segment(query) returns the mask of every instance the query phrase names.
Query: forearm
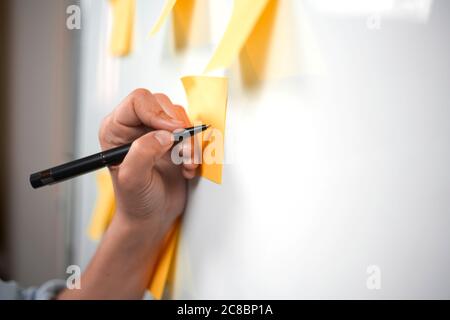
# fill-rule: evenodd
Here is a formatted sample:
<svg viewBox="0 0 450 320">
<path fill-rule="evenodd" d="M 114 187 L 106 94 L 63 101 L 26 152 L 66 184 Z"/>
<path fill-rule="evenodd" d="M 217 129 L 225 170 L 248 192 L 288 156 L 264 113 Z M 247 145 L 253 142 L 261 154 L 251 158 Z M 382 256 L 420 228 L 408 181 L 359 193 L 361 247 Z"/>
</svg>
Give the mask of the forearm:
<svg viewBox="0 0 450 320">
<path fill-rule="evenodd" d="M 141 299 L 148 284 L 155 265 L 162 238 L 158 232 L 154 232 L 155 228 L 151 220 L 141 221 L 131 221 L 120 214 L 116 214 L 101 243 L 95 255 L 81 278 L 81 290 L 66 290 L 59 295 L 58 299 Z"/>
</svg>

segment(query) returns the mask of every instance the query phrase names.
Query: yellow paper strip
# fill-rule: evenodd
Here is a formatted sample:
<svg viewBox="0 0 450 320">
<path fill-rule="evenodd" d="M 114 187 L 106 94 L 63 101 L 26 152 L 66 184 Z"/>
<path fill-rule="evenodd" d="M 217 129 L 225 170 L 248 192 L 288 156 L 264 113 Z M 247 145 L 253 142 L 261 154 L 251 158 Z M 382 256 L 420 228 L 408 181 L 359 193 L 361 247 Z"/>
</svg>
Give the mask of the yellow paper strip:
<svg viewBox="0 0 450 320">
<path fill-rule="evenodd" d="M 132 43 L 134 22 L 135 6 L 135 0 L 109 0 L 112 9 L 113 21 L 112 31 L 111 35 L 110 44 L 110 51 L 112 55 L 117 56 L 123 56 L 128 54 L 131 50 Z"/>
<path fill-rule="evenodd" d="M 164 294 L 164 290 L 168 277 L 172 262 L 173 262 L 175 253 L 177 246 L 179 232 L 181 227 L 180 220 L 177 220 L 169 234 L 162 249 L 152 277 L 149 286 L 149 290 L 154 298 L 160 300 Z"/>
<path fill-rule="evenodd" d="M 219 44 L 213 56 L 207 66 L 205 72 L 209 72 L 216 69 L 228 67 L 239 54 L 246 41 L 267 4 L 269 0 L 235 0 L 231 18 L 224 35 Z"/>
<path fill-rule="evenodd" d="M 188 111 L 191 121 L 195 124 L 201 123 L 210 125 L 213 129 L 208 129 L 203 135 L 203 140 L 209 140 L 202 150 L 203 159 L 200 169 L 200 175 L 210 180 L 219 184 L 222 182 L 222 167 L 224 159 L 224 143 L 227 95 L 227 79 L 223 77 L 193 76 L 188 76 L 181 79 L 185 90 L 188 102 Z"/>
<path fill-rule="evenodd" d="M 175 4 L 177 0 L 167 0 L 159 17 L 156 22 L 153 26 L 149 34 L 152 36 L 156 34 L 160 29 L 163 23 L 164 23 Z"/>
<path fill-rule="evenodd" d="M 227 79 L 222 77 L 192 76 L 182 78 L 182 82 L 185 89 L 189 106 L 189 115 L 194 124 L 198 121 L 212 126 L 213 130 L 208 129 L 209 135 L 215 137 L 214 146 L 208 145 L 202 150 L 207 153 L 209 148 L 214 151 L 216 159 L 218 163 L 202 163 L 200 169 L 200 173 L 203 177 L 220 184 L 222 180 L 223 144 L 223 138 L 225 131 L 225 124 L 227 97 Z M 178 236 L 181 226 L 179 220 L 174 226 L 165 243 L 155 268 L 155 271 L 150 282 L 149 289 L 155 299 L 161 299 L 163 294 L 174 259 L 177 243 Z"/>
<path fill-rule="evenodd" d="M 249 87 L 256 85 L 264 81 L 268 81 L 291 77 L 301 74 L 321 74 L 323 70 L 323 64 L 318 46 L 307 16 L 301 4 L 297 4 L 298 11 L 294 5 L 295 0 L 270 0 L 266 6 L 254 27 L 239 55 L 239 65 L 243 84 Z"/>
<path fill-rule="evenodd" d="M 209 0 L 177 0 L 173 8 L 172 22 L 174 37 L 174 48 L 178 53 L 189 47 L 199 46 L 208 44 L 210 39 L 209 10 Z"/>
<path fill-rule="evenodd" d="M 90 238 L 93 240 L 99 240 L 103 234 L 106 230 L 113 216 L 115 209 L 115 203 L 114 192 L 110 174 L 108 170 L 102 170 L 97 173 L 96 177 L 97 183 L 97 198 L 90 225 L 88 233 Z"/>
</svg>

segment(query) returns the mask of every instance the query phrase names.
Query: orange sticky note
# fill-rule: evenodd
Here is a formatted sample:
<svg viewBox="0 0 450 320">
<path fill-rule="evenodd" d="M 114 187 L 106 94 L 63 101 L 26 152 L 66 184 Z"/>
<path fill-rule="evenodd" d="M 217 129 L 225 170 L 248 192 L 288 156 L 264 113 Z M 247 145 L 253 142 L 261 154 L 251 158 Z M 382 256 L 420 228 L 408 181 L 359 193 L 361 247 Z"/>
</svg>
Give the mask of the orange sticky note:
<svg viewBox="0 0 450 320">
<path fill-rule="evenodd" d="M 181 51 L 189 47 L 201 46 L 209 43 L 210 37 L 209 15 L 208 0 L 178 0 L 173 8 L 173 17 L 172 22 L 174 34 L 174 47 L 176 51 Z"/>
<path fill-rule="evenodd" d="M 205 72 L 208 72 L 216 69 L 228 67 L 239 54 L 249 36 L 267 4 L 269 0 L 235 0 L 231 18 L 224 35 L 207 66 Z"/>
<path fill-rule="evenodd" d="M 106 230 L 114 214 L 115 210 L 115 200 L 113 186 L 111 178 L 109 171 L 105 169 L 98 172 L 96 176 L 97 186 L 97 198 L 92 217 L 88 233 L 90 238 L 93 240 L 99 240 L 103 234 Z"/>
<path fill-rule="evenodd" d="M 200 175 L 212 181 L 220 184 L 222 180 L 222 166 L 224 158 L 224 140 L 227 97 L 227 79 L 222 77 L 194 76 L 190 76 L 181 78 L 186 93 L 189 106 L 188 111 L 190 117 L 194 124 L 199 122 L 210 125 L 213 129 L 209 129 L 204 133 L 208 135 L 206 146 L 203 150 L 203 162 L 200 168 Z M 155 299 L 161 299 L 168 279 L 169 272 L 173 266 L 181 224 L 178 220 L 169 234 L 162 249 L 152 277 L 150 282 L 149 289 Z M 213 162 L 209 163 L 205 162 L 210 154 L 213 154 Z"/>
<path fill-rule="evenodd" d="M 307 15 L 302 5 L 297 3 L 297 11 L 294 6 L 294 1 L 269 0 L 266 6 L 262 12 L 239 55 L 241 75 L 245 85 L 249 86 L 256 85 L 263 81 L 275 80 L 295 76 L 299 74 L 323 74 L 323 63 L 316 39 Z"/>
<path fill-rule="evenodd" d="M 98 194 L 88 233 L 89 237 L 93 240 L 98 240 L 102 237 L 109 225 L 115 213 L 115 199 L 112 181 L 108 170 L 100 170 L 96 176 Z M 149 290 L 155 299 L 161 299 L 168 277 L 177 246 L 177 241 L 180 228 L 180 221 L 178 219 L 168 234 L 161 249 L 157 263 L 149 285 Z"/>
<path fill-rule="evenodd" d="M 168 16 L 175 4 L 177 0 L 167 0 L 164 5 L 162 12 L 153 26 L 150 32 L 150 36 L 152 36 L 156 34 L 160 29 L 163 24 L 166 20 Z"/>
<path fill-rule="evenodd" d="M 202 163 L 200 167 L 200 175 L 210 180 L 219 184 L 222 182 L 222 170 L 224 158 L 224 143 L 227 97 L 228 88 L 227 83 L 227 79 L 223 77 L 195 76 L 188 76 L 181 79 L 185 90 L 188 102 L 188 111 L 190 118 L 194 125 L 201 123 L 212 126 L 202 136 L 204 144 L 202 151 Z"/>
<path fill-rule="evenodd" d="M 209 39 L 209 19 L 208 0 L 167 0 L 160 15 L 151 30 L 149 35 L 153 36 L 159 31 L 171 12 L 173 12 L 173 17 L 172 22 L 174 37 L 174 49 L 177 51 L 181 51 L 190 46 L 202 45 L 208 43 Z"/>
<path fill-rule="evenodd" d="M 112 55 L 117 56 L 123 56 L 128 54 L 131 50 L 132 43 L 134 22 L 135 8 L 135 0 L 109 0 L 112 9 L 113 23 L 110 41 L 110 51 Z"/>
<path fill-rule="evenodd" d="M 150 282 L 149 289 L 154 298 L 159 300 L 162 298 L 171 267 L 173 262 L 177 246 L 178 238 L 181 226 L 179 218 L 174 225 L 166 238 L 153 274 Z"/>
</svg>

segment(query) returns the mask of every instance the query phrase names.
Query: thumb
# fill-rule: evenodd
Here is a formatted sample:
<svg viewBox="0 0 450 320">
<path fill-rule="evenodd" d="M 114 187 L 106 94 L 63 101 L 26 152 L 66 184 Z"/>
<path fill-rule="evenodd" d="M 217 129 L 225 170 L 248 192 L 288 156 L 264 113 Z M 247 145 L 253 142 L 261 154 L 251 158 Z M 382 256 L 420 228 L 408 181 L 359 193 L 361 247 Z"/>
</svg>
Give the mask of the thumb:
<svg viewBox="0 0 450 320">
<path fill-rule="evenodd" d="M 161 130 L 153 131 L 142 136 L 133 142 L 128 153 L 119 167 L 118 180 L 128 185 L 123 187 L 131 187 L 141 185 L 142 182 L 145 182 L 152 177 L 152 170 L 157 161 L 168 151 L 173 144 L 173 136 L 169 131 Z"/>
</svg>

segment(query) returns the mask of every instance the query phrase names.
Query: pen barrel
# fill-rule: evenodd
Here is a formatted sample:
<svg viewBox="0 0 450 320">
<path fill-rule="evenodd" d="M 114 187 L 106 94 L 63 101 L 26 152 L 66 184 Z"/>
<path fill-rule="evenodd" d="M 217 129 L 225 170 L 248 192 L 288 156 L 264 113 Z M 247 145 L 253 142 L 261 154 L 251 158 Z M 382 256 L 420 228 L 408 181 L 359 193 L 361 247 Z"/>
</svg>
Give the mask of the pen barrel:
<svg viewBox="0 0 450 320">
<path fill-rule="evenodd" d="M 37 188 L 65 180 L 99 169 L 106 166 L 120 164 L 123 160 L 129 150 L 131 144 L 122 146 L 92 155 L 66 163 L 58 166 L 34 173 L 30 175 L 30 182 L 33 188 Z"/>
<path fill-rule="evenodd" d="M 100 153 L 102 155 L 105 166 L 114 165 L 120 164 L 123 160 L 128 152 L 130 148 L 132 143 L 128 143 L 128 144 L 117 147 Z"/>
<path fill-rule="evenodd" d="M 69 179 L 107 166 L 120 164 L 123 160 L 131 147 L 131 143 L 111 149 L 89 156 L 51 168 L 31 174 L 29 179 L 33 188 L 37 188 Z M 209 125 L 203 125 L 199 126 L 186 128 L 182 131 L 173 133 L 174 145 L 180 142 L 184 139 L 192 136 L 209 128 Z"/>
</svg>

